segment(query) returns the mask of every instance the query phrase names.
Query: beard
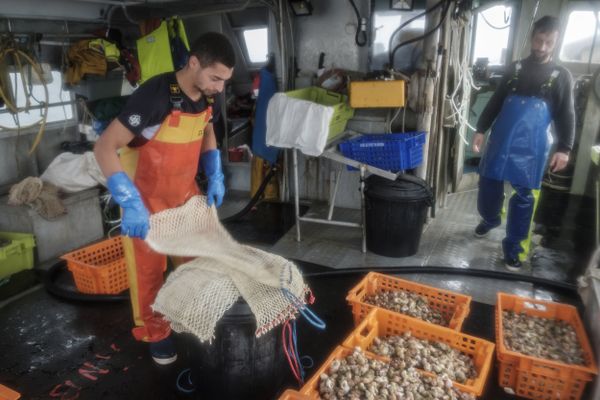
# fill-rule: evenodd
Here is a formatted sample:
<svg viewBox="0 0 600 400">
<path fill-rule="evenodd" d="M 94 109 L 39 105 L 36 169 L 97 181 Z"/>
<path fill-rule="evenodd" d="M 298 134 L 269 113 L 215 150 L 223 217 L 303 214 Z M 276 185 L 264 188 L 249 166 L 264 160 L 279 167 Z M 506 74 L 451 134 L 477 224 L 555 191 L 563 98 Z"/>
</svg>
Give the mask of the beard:
<svg viewBox="0 0 600 400">
<path fill-rule="evenodd" d="M 532 49 L 531 54 L 532 58 L 537 62 L 541 63 L 544 62 L 549 61 L 550 57 L 550 54 L 551 53 L 533 50 Z"/>
<path fill-rule="evenodd" d="M 217 91 L 212 90 L 208 89 L 204 89 L 198 88 L 201 93 L 203 97 L 212 97 L 217 94 Z"/>
</svg>

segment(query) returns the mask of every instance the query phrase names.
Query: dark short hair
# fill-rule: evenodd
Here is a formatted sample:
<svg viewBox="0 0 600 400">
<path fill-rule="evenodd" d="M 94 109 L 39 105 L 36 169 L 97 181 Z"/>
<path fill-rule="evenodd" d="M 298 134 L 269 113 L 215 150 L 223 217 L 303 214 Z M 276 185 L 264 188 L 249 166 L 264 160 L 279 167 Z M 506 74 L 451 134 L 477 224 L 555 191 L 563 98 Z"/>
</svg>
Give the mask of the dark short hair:
<svg viewBox="0 0 600 400">
<path fill-rule="evenodd" d="M 556 17 L 546 15 L 542 17 L 535 22 L 533 26 L 532 33 L 532 37 L 537 33 L 546 33 L 557 32 L 560 30 L 560 26 L 559 19 Z"/>
<path fill-rule="evenodd" d="M 223 34 L 215 32 L 210 32 L 203 34 L 194 41 L 190 49 L 190 56 L 195 56 L 199 61 L 203 68 L 219 63 L 224 65 L 229 68 L 233 68 L 235 65 L 235 55 L 233 47 L 228 38 Z"/>
</svg>

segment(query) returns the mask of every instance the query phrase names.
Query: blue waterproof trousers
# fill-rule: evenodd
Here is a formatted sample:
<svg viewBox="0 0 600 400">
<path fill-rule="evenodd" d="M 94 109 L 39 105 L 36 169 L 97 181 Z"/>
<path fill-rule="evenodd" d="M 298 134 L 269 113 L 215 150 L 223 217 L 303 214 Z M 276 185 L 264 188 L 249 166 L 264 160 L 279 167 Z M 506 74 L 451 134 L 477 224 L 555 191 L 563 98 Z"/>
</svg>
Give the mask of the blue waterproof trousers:
<svg viewBox="0 0 600 400">
<path fill-rule="evenodd" d="M 509 201 L 509 206 L 507 216 L 506 236 L 502 243 L 505 260 L 512 260 L 519 259 L 523 261 L 527 255 L 529 248 L 529 233 L 535 206 L 535 197 L 532 189 L 522 186 L 516 184 L 512 184 L 514 192 Z M 498 227 L 501 223 L 501 215 L 504 198 L 504 182 L 480 176 L 477 207 L 484 223 L 490 228 Z"/>
</svg>

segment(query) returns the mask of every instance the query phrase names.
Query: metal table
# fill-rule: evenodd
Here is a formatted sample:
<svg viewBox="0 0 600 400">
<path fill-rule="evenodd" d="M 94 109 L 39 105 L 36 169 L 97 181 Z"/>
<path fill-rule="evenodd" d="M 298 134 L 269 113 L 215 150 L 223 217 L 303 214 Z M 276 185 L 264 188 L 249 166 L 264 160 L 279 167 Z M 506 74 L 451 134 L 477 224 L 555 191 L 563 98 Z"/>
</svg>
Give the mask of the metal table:
<svg viewBox="0 0 600 400">
<path fill-rule="evenodd" d="M 595 190 L 596 194 L 595 205 L 596 214 L 595 229 L 595 242 L 597 247 L 600 247 L 600 175 L 596 170 L 595 175 Z M 600 166 L 600 145 L 596 145 L 591 147 L 591 161 L 596 167 Z"/>
<path fill-rule="evenodd" d="M 366 254 L 366 228 L 365 199 L 364 192 L 366 171 L 367 172 L 395 181 L 402 172 L 394 173 L 390 171 L 377 168 L 343 156 L 337 149 L 339 143 L 360 134 L 353 131 L 346 131 L 327 144 L 323 153 L 319 156 L 342 164 L 348 166 L 354 167 L 358 169 L 360 178 L 359 188 L 361 200 L 361 223 L 336 220 L 332 219 L 333 211 L 339 183 L 343 169 L 337 171 L 336 176 L 334 190 L 331 192 L 329 200 L 329 210 L 326 218 L 305 217 L 300 215 L 298 179 L 298 157 L 296 148 L 292 148 L 293 164 L 294 193 L 295 207 L 296 231 L 296 240 L 301 242 L 301 222 L 309 222 L 355 228 L 360 228 L 362 233 L 362 252 Z"/>
</svg>

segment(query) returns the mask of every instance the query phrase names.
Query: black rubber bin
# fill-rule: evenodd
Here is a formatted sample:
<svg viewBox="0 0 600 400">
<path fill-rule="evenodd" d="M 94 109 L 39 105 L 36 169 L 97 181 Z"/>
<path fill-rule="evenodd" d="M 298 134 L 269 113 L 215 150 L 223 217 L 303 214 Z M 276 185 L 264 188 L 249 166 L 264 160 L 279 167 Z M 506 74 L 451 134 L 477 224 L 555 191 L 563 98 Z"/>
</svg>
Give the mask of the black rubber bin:
<svg viewBox="0 0 600 400">
<path fill-rule="evenodd" d="M 370 175 L 366 180 L 365 195 L 367 249 L 376 254 L 391 257 L 404 257 L 416 254 L 418 250 L 424 224 L 426 220 L 428 207 L 432 206 L 433 198 L 432 192 L 424 180 L 411 175 L 400 175 L 395 181 L 374 175 Z"/>
<path fill-rule="evenodd" d="M 274 399 L 289 371 L 284 355 L 281 336 L 282 330 L 281 325 L 258 338 L 255 337 L 256 320 L 249 306 L 244 300 L 239 299 L 225 314 L 218 323 L 212 343 L 202 343 L 193 335 L 186 335 L 187 356 L 190 363 L 191 375 L 195 388 L 192 398 L 203 399 L 235 400 Z"/>
</svg>

